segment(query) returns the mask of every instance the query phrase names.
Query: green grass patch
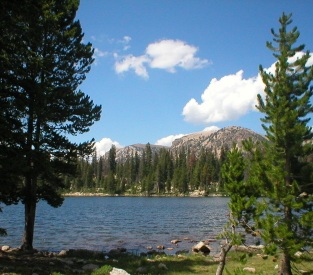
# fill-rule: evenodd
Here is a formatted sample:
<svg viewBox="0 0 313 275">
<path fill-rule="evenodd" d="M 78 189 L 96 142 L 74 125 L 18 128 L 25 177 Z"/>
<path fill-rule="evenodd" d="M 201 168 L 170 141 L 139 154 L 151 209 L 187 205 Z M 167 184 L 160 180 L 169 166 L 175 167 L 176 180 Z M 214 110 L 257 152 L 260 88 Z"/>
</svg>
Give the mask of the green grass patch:
<svg viewBox="0 0 313 275">
<path fill-rule="evenodd" d="M 181 275 L 194 274 L 215 274 L 218 264 L 218 258 L 212 255 L 206 256 L 196 254 L 192 255 L 188 254 L 184 255 L 158 255 L 151 257 L 143 257 L 125 253 L 119 254 L 111 258 L 100 257 L 94 253 L 90 253 L 79 251 L 79 253 L 70 253 L 70 256 L 60 257 L 32 258 L 34 257 L 21 258 L 17 255 L 11 259 L 6 259 L 0 262 L 0 272 L 12 275 L 31 275 L 35 273 L 42 275 L 68 275 L 77 274 L 78 269 L 82 275 L 108 275 L 113 267 L 123 269 L 132 275 L 141 274 L 148 274 L 152 275 L 160 274 L 173 275 L 177 274 Z M 256 252 L 250 253 L 235 251 L 228 252 L 226 266 L 224 272 L 225 275 L 239 275 L 250 274 L 252 273 L 243 269 L 247 267 L 256 269 L 254 274 L 263 275 L 276 275 L 278 271 L 278 267 L 280 263 L 280 259 L 272 256 L 261 255 Z M 293 264 L 293 274 L 313 274 L 313 253 L 303 253 L 298 262 Z M 83 271 L 83 266 L 90 263 L 95 264 L 100 267 L 93 271 Z"/>
</svg>

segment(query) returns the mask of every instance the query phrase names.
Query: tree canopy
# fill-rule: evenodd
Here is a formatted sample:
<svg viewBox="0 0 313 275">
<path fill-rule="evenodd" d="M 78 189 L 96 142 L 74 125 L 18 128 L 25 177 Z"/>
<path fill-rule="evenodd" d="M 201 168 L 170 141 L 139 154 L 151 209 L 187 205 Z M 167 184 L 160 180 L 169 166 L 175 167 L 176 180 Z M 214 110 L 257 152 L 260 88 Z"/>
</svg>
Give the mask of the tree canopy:
<svg viewBox="0 0 313 275">
<path fill-rule="evenodd" d="M 0 87 L 1 91 L 0 102 L 0 122 L 1 126 L 0 143 L 1 148 L 0 159 L 1 174 L 6 176 L 0 176 L 1 201 L 8 203 L 20 201 L 25 205 L 25 230 L 22 248 L 32 249 L 36 203 L 40 200 L 45 200 L 54 207 L 60 206 L 63 200 L 59 191 L 65 186 L 61 175 L 75 173 L 77 155 L 91 154 L 93 147 L 93 140 L 79 144 L 70 141 L 70 136 L 84 133 L 88 131 L 94 122 L 100 119 L 101 107 L 94 104 L 92 100 L 78 88 L 85 78 L 93 61 L 93 49 L 90 43 L 84 44 L 82 30 L 79 22 L 74 19 L 79 5 L 78 0 L 33 0 L 13 1 L 5 0 L 1 2 L 0 25 L 1 38 L 0 47 Z"/>
<path fill-rule="evenodd" d="M 253 221 L 255 226 L 259 229 L 267 252 L 273 254 L 282 252 L 282 260 L 280 266 L 279 275 L 292 275 L 292 263 L 295 259 L 295 252 L 312 247 L 313 239 L 313 205 L 312 184 L 313 168 L 311 160 L 313 151 L 312 139 L 313 135 L 312 129 L 308 125 L 313 109 L 311 104 L 312 90 L 311 83 L 313 79 L 313 66 L 307 63 L 311 54 L 304 51 L 305 45 L 296 46 L 295 44 L 300 34 L 296 27 L 288 31 L 292 15 L 283 14 L 279 20 L 281 26 L 278 33 L 272 30 L 273 42 L 267 42 L 267 47 L 272 51 L 276 60 L 274 73 L 260 66 L 260 71 L 265 87 L 265 96 L 258 95 L 258 101 L 257 108 L 265 115 L 261 120 L 268 142 L 263 142 L 262 147 L 254 148 L 247 142 L 244 153 L 251 157 L 250 161 L 244 165 L 246 171 L 241 175 L 246 175 L 246 180 L 242 181 L 237 175 L 231 173 L 236 166 L 226 168 L 226 190 L 234 188 L 234 181 L 238 190 L 232 190 L 240 195 L 238 200 L 231 200 L 230 210 L 234 213 L 242 208 L 242 202 L 250 207 L 249 222 Z M 248 199 L 254 196 L 261 197 L 251 204 Z M 251 189 L 246 186 L 252 186 L 256 193 L 251 197 Z M 231 156 L 235 157 L 240 160 L 235 151 Z M 233 161 L 228 163 L 228 166 L 237 164 Z"/>
</svg>

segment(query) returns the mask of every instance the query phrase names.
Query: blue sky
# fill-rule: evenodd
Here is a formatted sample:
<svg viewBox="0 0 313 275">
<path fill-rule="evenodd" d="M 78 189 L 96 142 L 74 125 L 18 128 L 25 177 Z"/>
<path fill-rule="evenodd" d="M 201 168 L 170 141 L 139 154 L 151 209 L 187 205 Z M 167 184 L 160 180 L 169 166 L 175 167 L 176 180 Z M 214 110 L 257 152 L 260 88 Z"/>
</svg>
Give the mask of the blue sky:
<svg viewBox="0 0 313 275">
<path fill-rule="evenodd" d="M 270 68 L 275 61 L 270 51 L 265 46 L 266 41 L 272 41 L 271 28 L 278 30 L 279 26 L 278 20 L 283 12 L 293 14 L 293 26 L 297 26 L 301 34 L 298 43 L 304 43 L 307 50 L 313 51 L 313 1 L 231 0 L 98 0 L 82 0 L 76 18 L 80 20 L 85 35 L 83 41 L 92 43 L 95 49 L 95 61 L 89 74 L 80 88 L 93 99 L 96 104 L 102 104 L 102 119 L 93 125 L 89 133 L 74 138 L 75 142 L 96 138 L 98 151 L 102 154 L 114 144 L 119 147 L 139 143 L 161 144 L 169 145 L 173 139 L 182 135 L 217 127 L 220 128 L 233 125 L 245 127 L 263 134 L 259 118 L 263 116 L 254 109 L 256 94 L 262 92 L 262 84 L 258 76 L 258 69 L 260 64 L 265 68 Z"/>
</svg>

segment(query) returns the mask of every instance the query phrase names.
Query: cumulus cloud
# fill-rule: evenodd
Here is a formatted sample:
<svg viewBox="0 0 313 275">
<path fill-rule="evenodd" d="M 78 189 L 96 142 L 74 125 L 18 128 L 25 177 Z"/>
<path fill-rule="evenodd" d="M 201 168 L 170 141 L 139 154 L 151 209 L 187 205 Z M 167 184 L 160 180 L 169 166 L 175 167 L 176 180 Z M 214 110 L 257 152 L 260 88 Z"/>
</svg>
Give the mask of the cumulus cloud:
<svg viewBox="0 0 313 275">
<path fill-rule="evenodd" d="M 95 145 L 98 157 L 103 155 L 111 149 L 112 145 L 115 145 L 117 149 L 118 148 L 122 148 L 123 146 L 118 143 L 117 141 L 113 141 L 109 138 L 104 138 L 97 142 L 96 141 Z"/>
<path fill-rule="evenodd" d="M 208 60 L 204 59 L 203 60 L 195 56 L 198 50 L 196 47 L 189 45 L 182 41 L 178 40 L 163 40 L 158 42 L 150 44 L 146 49 L 146 55 L 148 55 L 151 61 L 149 66 L 152 68 L 164 69 L 171 72 L 176 72 L 176 67 L 180 67 L 188 70 L 189 69 L 201 68 L 207 64 L 208 64 Z"/>
<path fill-rule="evenodd" d="M 118 73 L 122 73 L 132 69 L 134 70 L 136 74 L 144 78 L 148 78 L 148 73 L 144 64 L 148 62 L 150 62 L 149 61 L 145 55 L 137 57 L 132 55 L 126 55 L 121 61 L 117 61 L 115 64 L 115 71 Z"/>
<path fill-rule="evenodd" d="M 257 94 L 264 95 L 264 84 L 259 73 L 256 77 L 246 78 L 245 80 L 243 69 L 234 74 L 225 76 L 220 79 L 213 78 L 210 83 L 201 96 L 202 103 L 193 98 L 184 106 L 182 114 L 183 114 L 185 121 L 193 123 L 205 123 L 203 124 L 232 120 L 237 119 L 252 110 L 256 110 L 255 106 L 257 103 Z M 289 59 L 289 63 L 295 62 L 299 58 L 301 58 L 304 54 L 303 52 L 299 52 Z M 263 69 L 268 73 L 275 74 L 276 62 L 268 68 Z M 313 54 L 311 53 L 306 65 L 311 67 L 313 64 Z"/>
<path fill-rule="evenodd" d="M 195 56 L 198 50 L 199 49 L 180 40 L 162 40 L 148 45 L 145 51 L 145 55 L 137 56 L 130 55 L 119 58 L 117 58 L 115 65 L 115 69 L 117 73 L 122 73 L 127 71 L 133 69 L 137 75 L 146 78 L 148 78 L 147 67 L 161 69 L 174 73 L 178 67 L 188 70 L 194 69 L 201 68 L 210 63 L 207 59 L 201 59 Z"/>
<path fill-rule="evenodd" d="M 213 78 L 210 83 L 201 96 L 202 102 L 199 103 L 193 98 L 187 103 L 183 109 L 183 114 L 187 122 L 196 123 L 211 123 L 236 119 L 246 114 L 250 110 L 255 108 L 257 94 L 262 93 L 264 86 L 260 76 L 246 79 L 243 78 L 243 71 L 241 70 L 234 74 L 225 76 L 218 80 L 219 79 Z"/>
<path fill-rule="evenodd" d="M 178 134 L 176 135 L 170 135 L 166 137 L 160 139 L 156 141 L 155 145 L 170 146 L 171 146 L 173 141 L 176 139 L 180 138 L 184 136 L 184 134 Z"/>
</svg>

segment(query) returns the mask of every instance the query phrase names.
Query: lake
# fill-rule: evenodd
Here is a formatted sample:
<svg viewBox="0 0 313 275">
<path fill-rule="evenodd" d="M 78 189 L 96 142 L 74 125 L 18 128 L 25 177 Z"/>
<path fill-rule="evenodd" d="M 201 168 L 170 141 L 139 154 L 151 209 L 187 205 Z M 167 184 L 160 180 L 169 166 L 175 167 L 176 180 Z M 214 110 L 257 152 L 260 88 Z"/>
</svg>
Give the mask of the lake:
<svg viewBox="0 0 313 275">
<path fill-rule="evenodd" d="M 63 249 L 88 249 L 102 251 L 108 251 L 114 248 L 122 247 L 135 252 L 146 251 L 146 247 L 151 246 L 155 249 L 157 245 L 175 248 L 169 253 L 174 253 L 178 250 L 189 249 L 194 245 L 191 241 L 198 241 L 216 237 L 221 231 L 227 220 L 227 203 L 229 199 L 224 197 L 201 197 L 197 198 L 185 197 L 67 197 L 60 208 L 52 208 L 44 202 L 38 202 L 34 241 L 34 247 L 40 250 L 59 251 Z M 0 227 L 7 228 L 8 236 L 0 238 L 0 245 L 9 245 L 13 247 L 20 247 L 22 238 L 24 214 L 23 204 L 8 206 L 3 206 L 3 213 L 0 213 Z M 170 243 L 174 239 L 183 240 L 176 246 Z"/>
</svg>

